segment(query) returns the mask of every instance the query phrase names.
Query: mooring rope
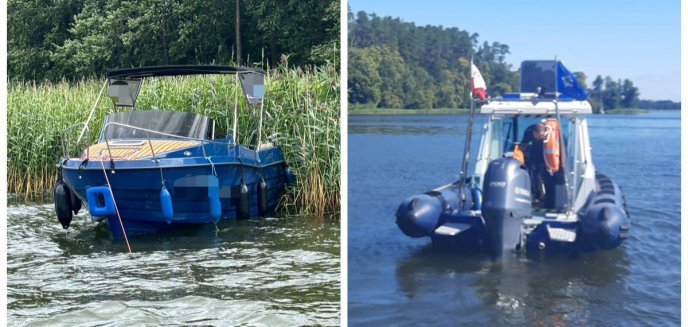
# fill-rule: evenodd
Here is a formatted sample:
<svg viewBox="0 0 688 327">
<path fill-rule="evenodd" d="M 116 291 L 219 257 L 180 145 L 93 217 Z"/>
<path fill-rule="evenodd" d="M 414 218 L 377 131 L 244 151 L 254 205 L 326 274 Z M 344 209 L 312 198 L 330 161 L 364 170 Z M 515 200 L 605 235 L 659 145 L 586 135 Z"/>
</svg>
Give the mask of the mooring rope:
<svg viewBox="0 0 688 327">
<path fill-rule="evenodd" d="M 113 190 L 109 181 L 106 170 L 103 163 L 103 157 L 101 153 L 101 159 L 100 161 L 108 187 L 109 187 L 111 195 L 117 216 L 124 236 L 125 242 L 130 253 L 132 252 L 131 249 L 123 224 L 121 217 L 119 213 L 117 205 L 115 199 Z"/>
</svg>

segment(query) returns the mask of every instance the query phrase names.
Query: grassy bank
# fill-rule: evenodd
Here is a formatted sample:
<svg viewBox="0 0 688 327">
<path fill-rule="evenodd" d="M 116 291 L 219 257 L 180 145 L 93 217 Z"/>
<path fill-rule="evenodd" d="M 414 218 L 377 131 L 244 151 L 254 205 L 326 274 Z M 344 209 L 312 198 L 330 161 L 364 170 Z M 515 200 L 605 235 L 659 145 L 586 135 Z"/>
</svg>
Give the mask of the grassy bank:
<svg viewBox="0 0 688 327">
<path fill-rule="evenodd" d="M 467 114 L 469 111 L 469 109 L 448 109 L 450 108 L 442 109 L 408 109 L 374 108 L 353 108 L 349 107 L 348 114 L 374 115 L 395 114 L 395 115 L 402 114 Z"/>
<path fill-rule="evenodd" d="M 270 70 L 265 79 L 265 115 L 262 139 L 266 140 L 271 135 L 282 148 L 288 163 L 297 174 L 298 188 L 287 198 L 286 206 L 300 213 L 322 213 L 339 211 L 340 142 L 339 75 L 333 66 L 302 70 L 281 68 Z M 8 90 L 8 192 L 28 195 L 51 190 L 57 176 L 56 164 L 62 153 L 60 133 L 70 125 L 85 121 L 105 78 L 93 78 L 75 83 L 37 84 L 11 81 Z M 233 75 L 223 76 L 215 75 L 177 78 L 162 78 L 146 80 L 137 102 L 138 108 L 156 108 L 196 112 L 213 118 L 217 124 L 217 135 L 230 134 L 236 89 L 240 88 Z M 259 107 L 249 107 L 240 92 L 238 141 L 252 148 L 255 146 Z M 113 105 L 105 93 L 98 106 L 94 120 L 90 125 L 86 140 L 91 143 L 97 139 L 104 116 L 113 111 Z M 74 144 L 76 136 L 70 135 L 69 149 L 83 148 Z"/>
</svg>

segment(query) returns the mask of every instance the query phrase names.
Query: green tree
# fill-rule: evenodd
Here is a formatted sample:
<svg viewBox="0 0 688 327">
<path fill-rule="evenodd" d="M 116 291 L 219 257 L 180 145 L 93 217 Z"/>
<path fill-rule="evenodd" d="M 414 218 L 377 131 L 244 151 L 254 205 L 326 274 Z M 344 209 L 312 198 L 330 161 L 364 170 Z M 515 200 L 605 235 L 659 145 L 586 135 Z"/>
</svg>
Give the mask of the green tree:
<svg viewBox="0 0 688 327">
<path fill-rule="evenodd" d="M 389 52 L 375 60 L 389 60 L 380 64 L 381 69 L 383 63 L 399 73 L 379 71 L 381 86 L 387 90 L 381 92 L 382 101 L 377 106 L 382 107 L 397 107 L 398 99 L 402 101 L 402 108 L 447 108 L 465 107 L 469 105 L 467 95 L 470 68 L 468 59 L 473 56 L 488 85 L 488 93 L 493 96 L 518 89 L 518 74 L 504 61 L 509 52 L 509 46 L 496 42 L 491 43 L 485 42 L 478 47 L 478 33 L 471 34 L 457 28 L 444 28 L 440 26 L 417 26 L 397 18 L 385 17 L 359 12 L 355 14 L 349 12 L 349 49 L 366 49 L 384 45 Z M 349 74 L 349 85 L 357 83 L 351 79 L 359 76 Z M 350 101 L 358 101 L 354 93 L 350 91 Z M 392 79 L 400 84 L 402 89 L 393 86 Z M 354 61 L 349 61 L 349 70 L 353 68 Z M 393 97 L 387 92 L 399 92 Z M 397 66 L 401 61 L 406 69 Z M 394 100 L 388 102 L 385 97 Z M 401 60 L 396 59 L 397 53 Z"/>
<path fill-rule="evenodd" d="M 619 108 L 621 99 L 621 94 L 619 84 L 610 77 L 608 75 L 605 79 L 604 89 L 603 96 L 603 103 L 605 109 L 614 109 Z"/>
<path fill-rule="evenodd" d="M 378 62 L 373 58 L 372 50 L 368 48 L 350 48 L 348 55 L 349 68 L 348 71 L 348 85 L 349 103 L 356 104 L 366 104 L 376 108 L 380 100 L 381 79 L 378 73 Z"/>
<path fill-rule="evenodd" d="M 111 69 L 149 65 L 182 64 L 228 64 L 237 61 L 236 12 L 238 3 L 241 7 L 240 29 L 242 40 L 242 58 L 250 65 L 277 65 L 281 60 L 293 65 L 318 65 L 328 62 L 339 65 L 339 2 L 334 0 L 272 0 L 238 1 L 227 0 L 213 1 L 189 0 L 127 0 L 117 1 L 95 0 L 60 0 L 50 1 L 24 0 L 10 0 L 8 4 L 8 66 L 11 79 L 44 80 L 76 79 L 87 75 L 102 74 Z"/>
<path fill-rule="evenodd" d="M 625 108 L 633 108 L 637 106 L 639 99 L 639 95 L 637 87 L 635 87 L 631 81 L 627 79 L 625 79 L 622 84 L 621 89 L 621 106 Z"/>
</svg>

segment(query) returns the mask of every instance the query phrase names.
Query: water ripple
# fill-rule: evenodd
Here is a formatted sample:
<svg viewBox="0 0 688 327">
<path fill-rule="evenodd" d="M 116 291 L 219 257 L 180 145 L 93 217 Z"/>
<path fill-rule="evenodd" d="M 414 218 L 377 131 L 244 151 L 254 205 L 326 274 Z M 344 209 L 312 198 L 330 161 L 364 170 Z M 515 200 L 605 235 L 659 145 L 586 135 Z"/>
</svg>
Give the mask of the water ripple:
<svg viewBox="0 0 688 327">
<path fill-rule="evenodd" d="M 65 232 L 55 220 L 53 204 L 13 204 L 8 209 L 8 320 L 11 325 L 50 326 L 125 326 L 133 324 L 194 326 L 253 325 L 264 326 L 339 325 L 339 220 L 319 217 L 285 218 L 223 222 L 217 228 L 206 226 L 197 230 L 136 237 L 131 240 L 134 253 L 127 253 L 123 244 L 109 239 L 102 226 L 93 224 L 82 214 L 76 216 L 70 229 Z"/>
</svg>

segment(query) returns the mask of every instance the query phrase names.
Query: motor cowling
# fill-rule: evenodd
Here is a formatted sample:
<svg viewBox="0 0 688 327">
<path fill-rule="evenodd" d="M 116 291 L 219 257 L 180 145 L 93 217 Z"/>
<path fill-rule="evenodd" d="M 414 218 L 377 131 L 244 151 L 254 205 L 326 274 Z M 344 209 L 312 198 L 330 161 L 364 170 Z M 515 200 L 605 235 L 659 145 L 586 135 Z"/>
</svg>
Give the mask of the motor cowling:
<svg viewBox="0 0 688 327">
<path fill-rule="evenodd" d="M 532 207 L 530 189 L 530 178 L 526 169 L 519 161 L 512 158 L 500 158 L 489 163 L 483 182 L 483 194 L 481 211 L 485 221 L 493 253 L 499 255 L 512 251 L 520 244 L 523 220 L 531 214 Z"/>
</svg>

